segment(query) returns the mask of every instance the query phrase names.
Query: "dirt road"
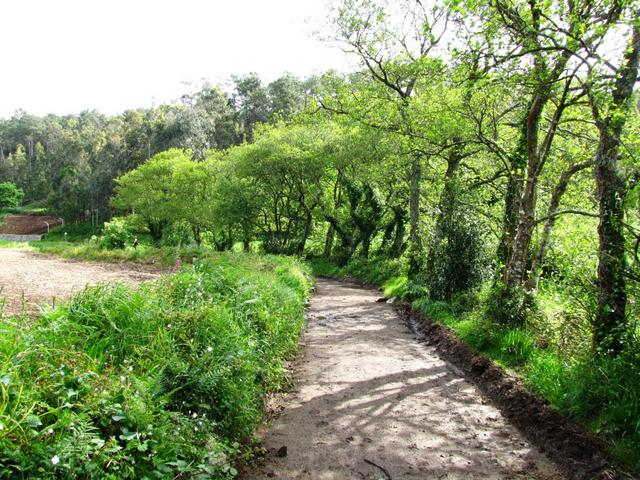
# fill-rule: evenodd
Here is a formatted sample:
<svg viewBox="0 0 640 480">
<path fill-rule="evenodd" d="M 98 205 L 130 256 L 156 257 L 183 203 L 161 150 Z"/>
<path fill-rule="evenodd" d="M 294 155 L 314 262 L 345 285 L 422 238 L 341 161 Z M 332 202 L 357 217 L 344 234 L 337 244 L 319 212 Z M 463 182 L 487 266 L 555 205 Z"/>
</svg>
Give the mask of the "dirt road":
<svg viewBox="0 0 640 480">
<path fill-rule="evenodd" d="M 77 262 L 60 259 L 46 255 L 15 249 L 0 249 L 0 310 L 5 316 L 18 314 L 23 312 L 34 313 L 38 311 L 38 305 L 58 303 L 88 285 L 107 282 L 121 282 L 136 283 L 157 278 L 158 273 L 147 271 L 142 266 Z"/>
<path fill-rule="evenodd" d="M 418 343 L 390 305 L 376 302 L 378 292 L 339 282 L 320 279 L 309 313 L 304 356 L 296 368 L 297 387 L 286 400 L 283 412 L 260 435 L 268 452 L 262 464 L 241 477 L 245 480 L 281 479 L 345 480 L 460 479 L 563 479 L 555 466 L 525 440 L 455 367 L 441 360 L 432 349 Z"/>
</svg>

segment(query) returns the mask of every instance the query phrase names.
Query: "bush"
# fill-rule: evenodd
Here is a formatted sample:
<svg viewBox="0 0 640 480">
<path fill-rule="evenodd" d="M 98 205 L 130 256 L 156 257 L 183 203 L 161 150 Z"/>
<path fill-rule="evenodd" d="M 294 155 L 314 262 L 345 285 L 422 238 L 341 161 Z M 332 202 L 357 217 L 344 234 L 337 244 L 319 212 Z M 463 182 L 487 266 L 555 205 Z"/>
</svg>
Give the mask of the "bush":
<svg viewBox="0 0 640 480">
<path fill-rule="evenodd" d="M 535 311 L 534 299 L 526 293 L 523 287 L 512 288 L 508 286 L 499 280 L 493 285 L 485 302 L 485 312 L 488 318 L 501 325 L 508 325 L 515 326 L 524 325 L 526 321 Z"/>
<path fill-rule="evenodd" d="M 24 198 L 24 194 L 23 190 L 17 187 L 14 183 L 10 182 L 0 182 L 0 209 L 10 208 L 14 208 L 19 206 Z"/>
<path fill-rule="evenodd" d="M 84 222 L 67 224 L 50 229 L 50 232 L 43 236 L 42 240 L 49 242 L 54 241 L 63 241 L 76 242 L 83 241 L 90 238 L 95 235 L 101 235 L 102 231 L 102 227 L 93 226 L 91 222 L 88 221 Z"/>
<path fill-rule="evenodd" d="M 423 282 L 428 289 L 430 297 L 434 300 L 450 300 L 457 294 L 466 292 L 479 286 L 485 275 L 486 261 L 483 249 L 484 239 L 478 220 L 467 214 L 463 207 L 454 205 L 446 207 L 454 210 L 441 215 L 430 244 L 427 266 L 425 268 Z"/>
<path fill-rule="evenodd" d="M 261 418 L 262 396 L 285 383 L 283 360 L 297 348 L 297 338 L 303 326 L 304 301 L 310 289 L 307 271 L 295 260 L 230 254 L 209 258 L 137 290 L 121 285 L 90 287 L 67 304 L 45 314 L 26 330 L 20 320 L 3 319 L 0 324 L 0 355 L 4 360 L 0 365 L 0 478 L 203 478 L 227 479 L 237 475 L 233 462 Z"/>
<path fill-rule="evenodd" d="M 194 242 L 193 235 L 190 225 L 186 222 L 180 221 L 169 224 L 164 230 L 160 244 L 166 246 L 186 246 Z"/>
<path fill-rule="evenodd" d="M 132 236 L 125 219 L 121 218 L 113 218 L 111 222 L 105 222 L 103 232 L 101 239 L 101 245 L 108 249 L 121 249 L 125 247 L 127 243 L 131 242 Z"/>
</svg>

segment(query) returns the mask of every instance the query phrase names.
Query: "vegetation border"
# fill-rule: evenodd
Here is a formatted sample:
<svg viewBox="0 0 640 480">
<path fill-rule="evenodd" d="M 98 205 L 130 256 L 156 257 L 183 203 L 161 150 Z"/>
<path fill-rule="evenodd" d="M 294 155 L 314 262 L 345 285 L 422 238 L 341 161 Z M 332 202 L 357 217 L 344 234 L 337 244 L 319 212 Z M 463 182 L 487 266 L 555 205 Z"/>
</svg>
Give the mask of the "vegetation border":
<svg viewBox="0 0 640 480">
<path fill-rule="evenodd" d="M 419 342 L 434 347 L 440 356 L 460 369 L 467 379 L 476 385 L 480 390 L 527 439 L 550 458 L 570 480 L 626 480 L 636 478 L 617 469 L 603 441 L 584 428 L 572 422 L 550 406 L 547 401 L 527 390 L 516 376 L 510 374 L 487 358 L 475 352 L 461 340 L 447 327 L 437 324 L 423 314 L 415 310 L 405 301 L 393 305 L 395 309 L 416 336 Z"/>
</svg>

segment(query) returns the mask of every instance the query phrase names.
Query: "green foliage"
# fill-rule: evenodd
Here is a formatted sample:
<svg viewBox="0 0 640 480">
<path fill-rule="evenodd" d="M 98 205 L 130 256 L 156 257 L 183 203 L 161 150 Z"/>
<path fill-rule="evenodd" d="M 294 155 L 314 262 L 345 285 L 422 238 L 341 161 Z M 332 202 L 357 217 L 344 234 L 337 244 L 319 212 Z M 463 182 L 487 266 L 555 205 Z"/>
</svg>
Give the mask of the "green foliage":
<svg viewBox="0 0 640 480">
<path fill-rule="evenodd" d="M 109 222 L 105 222 L 102 234 L 100 241 L 103 246 L 108 249 L 121 249 L 123 248 L 132 241 L 132 235 L 127 224 L 125 219 L 116 217 Z"/>
<path fill-rule="evenodd" d="M 179 246 L 188 245 L 193 242 L 193 234 L 189 224 L 184 221 L 179 221 L 169 224 L 164 230 L 161 242 L 161 246 Z"/>
<path fill-rule="evenodd" d="M 535 310 L 534 300 L 525 290 L 523 286 L 513 287 L 506 286 L 502 281 L 497 281 L 492 287 L 489 295 L 486 301 L 486 315 L 491 319 L 501 325 L 522 325 L 534 314 Z"/>
<path fill-rule="evenodd" d="M 24 328 L 24 319 L 3 319 L 0 325 L 0 354 L 7 360 L 0 365 L 0 477 L 77 478 L 233 478 L 237 473 L 233 463 L 261 417 L 263 394 L 281 387 L 286 380 L 281 362 L 296 350 L 298 336 L 303 326 L 304 301 L 310 289 L 307 271 L 296 260 L 230 254 L 214 256 L 137 290 L 121 285 L 92 287 Z"/>
<path fill-rule="evenodd" d="M 0 210 L 8 208 L 12 208 L 19 207 L 21 203 L 24 196 L 24 191 L 11 182 L 0 182 Z"/>
<path fill-rule="evenodd" d="M 72 223 L 50 229 L 50 232 L 43 236 L 42 240 L 46 242 L 58 242 L 62 241 L 79 242 L 90 238 L 93 236 L 99 236 L 102 232 L 102 228 L 94 226 L 91 222 L 81 222 L 77 223 Z"/>
<path fill-rule="evenodd" d="M 429 248 L 429 260 L 425 270 L 425 284 L 429 292 L 430 297 L 435 300 L 449 300 L 457 294 L 466 292 L 479 286 L 481 282 L 486 276 L 486 257 L 484 253 L 484 240 L 479 223 L 475 217 L 451 200 L 445 207 L 448 211 L 442 213 L 434 233 Z"/>
<path fill-rule="evenodd" d="M 369 284 L 380 285 L 392 296 L 402 296 L 407 282 L 406 271 L 406 262 L 402 259 L 390 259 L 382 257 L 370 259 L 355 258 L 345 266 L 339 267 L 335 259 L 317 258 L 309 259 L 309 263 L 315 275 L 320 276 L 343 278 L 348 277 L 353 277 L 363 281 Z"/>
</svg>

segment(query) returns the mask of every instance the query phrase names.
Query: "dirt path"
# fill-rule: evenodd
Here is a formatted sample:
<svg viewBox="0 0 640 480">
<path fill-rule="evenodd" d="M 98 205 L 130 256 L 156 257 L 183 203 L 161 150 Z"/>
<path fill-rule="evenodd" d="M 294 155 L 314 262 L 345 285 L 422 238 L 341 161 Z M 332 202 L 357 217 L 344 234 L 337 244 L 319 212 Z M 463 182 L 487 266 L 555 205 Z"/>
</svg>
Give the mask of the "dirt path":
<svg viewBox="0 0 640 480">
<path fill-rule="evenodd" d="M 306 346 L 304 356 L 296 368 L 297 387 L 287 400 L 283 412 L 261 435 L 267 454 L 262 464 L 243 476 L 244 480 L 282 479 L 346 480 L 457 479 L 564 479 L 553 464 L 526 441 L 454 366 L 440 359 L 432 348 L 419 344 L 391 306 L 376 302 L 379 292 L 335 281 L 320 280 L 308 316 L 309 325 L 304 340 Z"/>
<path fill-rule="evenodd" d="M 69 297 L 74 293 L 81 290 L 87 285 L 108 282 L 121 282 L 136 283 L 157 278 L 158 274 L 137 265 L 127 265 L 92 263 L 65 260 L 24 250 L 0 249 L 0 302 L 4 301 L 4 308 L 0 307 L 5 315 L 19 314 L 25 310 L 29 313 L 38 312 L 38 305 L 57 303 Z"/>
</svg>

